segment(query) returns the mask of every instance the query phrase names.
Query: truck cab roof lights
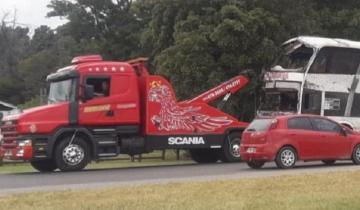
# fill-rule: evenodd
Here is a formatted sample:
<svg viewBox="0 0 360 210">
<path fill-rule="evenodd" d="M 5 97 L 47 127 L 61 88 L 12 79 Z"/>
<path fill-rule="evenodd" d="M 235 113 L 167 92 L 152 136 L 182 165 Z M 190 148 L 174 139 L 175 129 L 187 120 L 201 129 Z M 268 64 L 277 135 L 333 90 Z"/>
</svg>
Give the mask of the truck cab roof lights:
<svg viewBox="0 0 360 210">
<path fill-rule="evenodd" d="M 103 59 L 101 55 L 86 55 L 84 56 L 79 56 L 72 59 L 71 63 L 73 64 L 77 64 L 89 62 L 94 62 L 103 61 Z"/>
</svg>

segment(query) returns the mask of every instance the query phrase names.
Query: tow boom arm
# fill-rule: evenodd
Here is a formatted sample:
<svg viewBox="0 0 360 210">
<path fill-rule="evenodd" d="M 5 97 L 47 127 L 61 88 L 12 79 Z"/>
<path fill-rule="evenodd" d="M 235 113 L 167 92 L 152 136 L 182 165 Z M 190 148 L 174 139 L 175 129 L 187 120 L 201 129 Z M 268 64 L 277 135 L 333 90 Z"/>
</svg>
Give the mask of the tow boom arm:
<svg viewBox="0 0 360 210">
<path fill-rule="evenodd" d="M 223 96 L 227 95 L 227 99 L 230 95 L 235 93 L 244 87 L 249 83 L 249 81 L 246 77 L 242 76 L 237 76 L 209 90 L 190 100 L 185 101 L 184 103 L 189 103 L 187 104 L 200 102 L 205 103 L 209 103 Z"/>
</svg>

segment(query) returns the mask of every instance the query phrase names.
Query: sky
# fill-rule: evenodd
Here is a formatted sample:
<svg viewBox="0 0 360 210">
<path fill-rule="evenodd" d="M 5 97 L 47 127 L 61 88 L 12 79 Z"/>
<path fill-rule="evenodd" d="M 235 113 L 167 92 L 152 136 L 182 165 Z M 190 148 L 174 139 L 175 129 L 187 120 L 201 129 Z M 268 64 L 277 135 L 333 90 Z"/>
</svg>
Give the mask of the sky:
<svg viewBox="0 0 360 210">
<path fill-rule="evenodd" d="M 51 28 L 55 28 L 60 25 L 66 22 L 66 21 L 59 18 L 46 18 L 46 14 L 49 12 L 49 8 L 47 8 L 47 4 L 49 4 L 51 0 L 0 0 L 0 20 L 2 20 L 5 14 L 9 14 L 5 21 L 11 21 L 14 17 L 14 12 L 16 8 L 16 16 L 17 22 L 23 26 L 29 27 L 32 32 L 36 28 L 41 25 L 47 25 L 51 27 Z"/>
</svg>

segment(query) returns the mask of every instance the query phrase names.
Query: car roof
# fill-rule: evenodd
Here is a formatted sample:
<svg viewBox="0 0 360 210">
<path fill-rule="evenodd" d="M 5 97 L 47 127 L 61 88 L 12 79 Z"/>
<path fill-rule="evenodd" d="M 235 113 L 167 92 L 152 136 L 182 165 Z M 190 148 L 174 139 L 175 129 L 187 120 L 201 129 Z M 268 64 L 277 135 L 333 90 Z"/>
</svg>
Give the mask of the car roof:
<svg viewBox="0 0 360 210">
<path fill-rule="evenodd" d="M 310 114 L 294 114 L 290 115 L 285 115 L 277 117 L 275 118 L 280 120 L 282 119 L 287 120 L 293 118 L 302 117 L 315 118 L 319 118 L 329 120 L 333 122 L 337 123 L 337 122 L 327 117 L 318 115 Z"/>
<path fill-rule="evenodd" d="M 311 114 L 289 114 L 287 115 L 268 116 L 259 116 L 254 119 L 280 119 L 278 120 L 284 119 L 288 119 L 296 117 L 304 117 L 317 118 L 330 119 L 328 118 L 323 116 Z"/>
</svg>

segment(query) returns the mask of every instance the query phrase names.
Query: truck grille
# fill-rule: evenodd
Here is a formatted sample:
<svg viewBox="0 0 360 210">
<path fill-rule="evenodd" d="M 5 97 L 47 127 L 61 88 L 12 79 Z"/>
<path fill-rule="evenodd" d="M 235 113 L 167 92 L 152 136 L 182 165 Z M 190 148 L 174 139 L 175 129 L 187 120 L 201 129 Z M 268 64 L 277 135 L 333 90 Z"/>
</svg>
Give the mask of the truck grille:
<svg viewBox="0 0 360 210">
<path fill-rule="evenodd" d="M 15 121 L 4 121 L 6 122 L 1 122 L 1 127 L 0 125 L 1 133 L 2 137 L 3 135 L 2 144 L 2 148 L 7 149 L 11 149 L 16 147 L 17 145 L 16 138 L 18 135 L 16 128 L 17 122 Z"/>
</svg>

